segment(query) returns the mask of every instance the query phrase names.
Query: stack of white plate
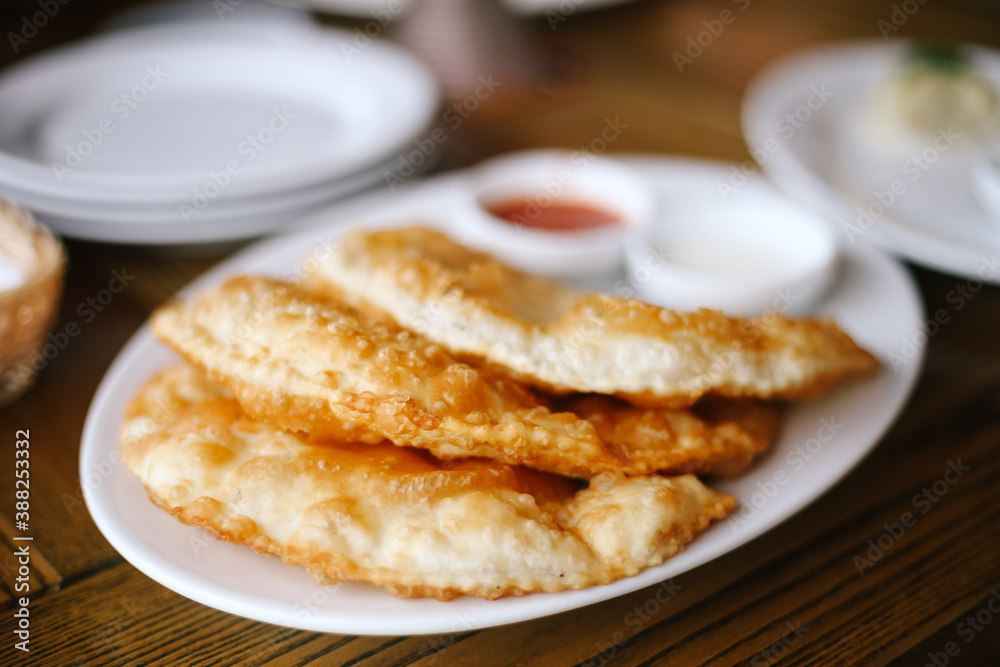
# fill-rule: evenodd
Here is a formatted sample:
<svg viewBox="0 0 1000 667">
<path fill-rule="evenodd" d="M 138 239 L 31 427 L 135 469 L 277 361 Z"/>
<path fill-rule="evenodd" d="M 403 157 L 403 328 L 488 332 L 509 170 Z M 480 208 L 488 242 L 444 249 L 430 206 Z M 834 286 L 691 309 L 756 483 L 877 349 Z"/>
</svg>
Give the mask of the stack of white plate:
<svg viewBox="0 0 1000 667">
<path fill-rule="evenodd" d="M 0 79 L 0 194 L 33 209 L 39 217 L 67 236 L 114 242 L 147 243 L 197 243 L 242 238 L 267 232 L 305 213 L 353 193 L 383 184 L 398 184 L 431 159 L 408 160 L 427 131 L 439 97 L 431 74 L 409 53 L 381 42 L 360 40 L 356 34 L 289 22 L 278 25 L 255 23 L 205 25 L 192 23 L 121 31 L 47 53 L 8 69 Z"/>
</svg>

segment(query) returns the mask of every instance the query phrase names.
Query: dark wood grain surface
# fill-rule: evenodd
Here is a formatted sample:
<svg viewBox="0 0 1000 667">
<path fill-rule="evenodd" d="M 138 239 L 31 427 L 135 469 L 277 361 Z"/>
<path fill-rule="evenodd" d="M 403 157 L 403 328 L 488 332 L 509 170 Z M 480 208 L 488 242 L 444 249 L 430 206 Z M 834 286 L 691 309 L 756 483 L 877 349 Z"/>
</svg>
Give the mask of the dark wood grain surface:
<svg viewBox="0 0 1000 667">
<path fill-rule="evenodd" d="M 1000 665 L 1000 612 L 1000 568 L 1000 287 L 984 286 L 958 308 L 947 296 L 966 280 L 910 266 L 928 311 L 946 308 L 951 318 L 929 341 L 923 375 L 906 409 L 872 454 L 837 486 L 793 518 L 738 550 L 674 579 L 668 597 L 657 586 L 578 610 L 504 627 L 426 637 L 356 637 L 298 631 L 243 619 L 197 604 L 151 581 L 119 556 L 97 531 L 82 500 L 78 464 L 81 430 L 95 388 L 117 352 L 157 305 L 234 248 L 181 252 L 70 241 L 67 286 L 56 331 L 75 321 L 82 330 L 40 374 L 37 385 L 16 404 L 0 410 L 0 505 L 0 664 L 77 665 L 575 665 L 771 665 Z M 671 55 L 731 2 L 642 2 L 592 13 L 574 12 L 552 32 L 543 17 L 524 25 L 550 52 L 577 63 L 574 83 L 536 92 L 531 102 L 469 118 L 449 142 L 443 167 L 460 167 L 481 157 L 524 147 L 586 145 L 609 117 L 630 124 L 612 150 L 695 155 L 742 161 L 746 150 L 739 129 L 739 103 L 746 82 L 770 59 L 797 48 L 831 39 L 880 38 L 878 23 L 893 12 L 893 2 L 803 3 L 755 0 L 685 72 L 678 72 Z M 31 432 L 31 653 L 14 650 L 14 587 L 16 580 L 13 473 L 15 431 Z M 912 2 L 919 8 L 892 37 L 921 36 L 1000 44 L 1000 11 L 995 3 Z M 7 63 L 86 33 L 123 2 L 70 1 L 18 54 L 0 44 L 0 62 Z M 114 270 L 135 277 L 99 314 L 80 305 L 106 287 Z M 880 554 L 868 549 L 909 511 L 917 521 Z M 5 33 L 16 28 L 37 2 L 6 3 L 0 12 Z M 964 474 L 937 496 L 951 466 L 962 465 Z M 872 559 L 859 575 L 857 556 Z"/>
</svg>

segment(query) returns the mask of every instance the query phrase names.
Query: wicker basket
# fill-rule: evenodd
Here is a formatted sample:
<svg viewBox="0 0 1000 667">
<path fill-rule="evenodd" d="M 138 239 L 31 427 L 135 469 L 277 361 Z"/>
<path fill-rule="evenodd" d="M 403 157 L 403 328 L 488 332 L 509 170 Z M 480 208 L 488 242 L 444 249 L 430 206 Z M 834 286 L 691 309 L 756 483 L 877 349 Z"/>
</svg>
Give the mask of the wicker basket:
<svg viewBox="0 0 1000 667">
<path fill-rule="evenodd" d="M 29 212 L 7 201 L 0 201 L 0 251 L 6 260 L 20 267 L 25 274 L 25 281 L 14 289 L 0 292 L 0 406 L 10 404 L 29 388 L 37 375 L 38 362 L 46 336 L 55 320 L 62 290 L 66 259 L 62 244 L 49 230 L 35 221 Z"/>
</svg>

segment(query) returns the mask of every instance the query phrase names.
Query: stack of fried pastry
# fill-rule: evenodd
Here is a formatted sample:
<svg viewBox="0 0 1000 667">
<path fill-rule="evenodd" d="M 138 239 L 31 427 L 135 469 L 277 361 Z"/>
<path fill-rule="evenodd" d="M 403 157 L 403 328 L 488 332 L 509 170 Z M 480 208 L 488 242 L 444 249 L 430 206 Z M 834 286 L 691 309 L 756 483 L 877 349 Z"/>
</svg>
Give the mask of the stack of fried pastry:
<svg viewBox="0 0 1000 667">
<path fill-rule="evenodd" d="M 167 369 L 149 382 L 129 406 L 122 432 L 123 458 L 157 504 L 186 522 L 308 569 L 321 584 L 360 579 L 383 586 L 396 596 L 448 599 L 463 594 L 492 598 L 601 585 L 661 563 L 735 506 L 735 499 L 707 488 L 696 475 L 736 476 L 769 446 L 777 425 L 777 408 L 763 399 L 796 400 L 813 396 L 840 378 L 873 371 L 879 363 L 831 322 L 767 316 L 748 321 L 708 310 L 680 314 L 621 297 L 581 294 L 519 273 L 434 231 L 413 227 L 386 231 L 353 231 L 312 276 L 295 284 L 259 277 L 240 277 L 190 303 L 172 303 L 154 313 L 153 331 L 190 363 Z"/>
</svg>

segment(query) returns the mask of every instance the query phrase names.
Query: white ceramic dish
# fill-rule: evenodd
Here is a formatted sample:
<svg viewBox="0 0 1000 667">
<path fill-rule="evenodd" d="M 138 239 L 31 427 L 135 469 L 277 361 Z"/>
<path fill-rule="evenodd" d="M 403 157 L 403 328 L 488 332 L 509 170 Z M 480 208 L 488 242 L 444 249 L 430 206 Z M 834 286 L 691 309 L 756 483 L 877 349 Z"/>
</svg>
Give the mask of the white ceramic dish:
<svg viewBox="0 0 1000 667">
<path fill-rule="evenodd" d="M 714 485 L 742 500 L 743 512 L 713 526 L 665 564 L 612 584 L 578 591 L 488 601 L 464 597 L 447 603 L 431 600 L 401 600 L 365 583 L 318 587 L 302 568 L 293 568 L 239 546 L 215 541 L 198 529 L 181 524 L 150 503 L 141 484 L 122 465 L 116 444 L 125 403 L 158 368 L 177 360 L 144 326 L 123 349 L 102 381 L 91 406 L 83 434 L 80 469 L 86 503 L 100 530 L 125 558 L 160 583 L 199 602 L 249 618 L 309 630 L 354 634 L 398 635 L 462 631 L 527 620 L 587 605 L 643 588 L 686 571 L 745 544 L 808 505 L 850 471 L 873 448 L 903 406 L 919 373 L 921 352 L 893 371 L 887 368 L 873 378 L 845 385 L 814 401 L 790 409 L 773 450 L 741 478 Z M 330 209 L 302 223 L 315 228 L 295 235 L 265 241 L 228 260 L 185 289 L 186 296 L 212 288 L 231 275 L 254 272 L 286 277 L 300 275 L 345 231 L 347 222 L 366 224 L 407 223 L 418 220 L 448 228 L 454 225 L 438 202 L 469 184 L 464 173 L 440 178 L 395 193 L 390 199 L 369 197 Z M 891 354 L 900 355 L 900 342 L 920 330 L 922 317 L 919 298 L 911 280 L 898 264 L 864 245 L 848 249 L 841 278 L 819 310 L 835 319 L 863 345 L 884 360 Z M 695 160 L 634 159 L 630 162 L 666 191 L 677 178 L 701 178 L 703 187 L 710 188 L 729 170 L 723 165 Z M 770 498 L 755 503 L 760 486 L 778 478 L 787 479 Z M 810 449 L 808 461 L 793 451 L 797 447 Z"/>
<path fill-rule="evenodd" d="M 722 310 L 732 315 L 755 315 L 770 309 L 793 315 L 808 312 L 835 280 L 839 242 L 829 224 L 801 205 L 789 201 L 760 176 L 752 179 L 738 192 L 724 201 L 699 172 L 689 177 L 680 176 L 664 190 L 657 219 L 647 230 L 626 236 L 624 247 L 628 277 L 639 298 L 664 307 L 689 310 L 705 307 Z"/>
<path fill-rule="evenodd" d="M 0 79 L 0 180 L 9 186 L 45 196 L 86 201 L 143 203 L 182 200 L 207 181 L 210 172 L 220 172 L 234 162 L 240 171 L 223 190 L 224 197 L 256 196 L 336 180 L 389 158 L 426 127 L 437 105 L 437 89 L 429 72 L 404 50 L 376 41 L 357 54 L 346 55 L 341 47 L 353 44 L 353 33 L 293 25 L 270 31 L 265 26 L 244 24 L 228 29 L 184 29 L 174 26 L 123 31 L 52 51 L 11 68 Z M 52 167 L 54 161 L 73 168 L 68 171 Z"/>
<path fill-rule="evenodd" d="M 616 160 L 586 153 L 555 150 L 534 150 L 508 154 L 485 162 L 469 170 L 470 187 L 456 193 L 454 217 L 462 222 L 455 229 L 456 238 L 468 245 L 486 250 L 514 267 L 537 274 L 556 277 L 579 277 L 607 274 L 621 269 L 623 261 L 623 237 L 648 226 L 657 212 L 657 197 L 652 187 L 640 173 Z M 531 221 L 539 218 L 552 205 L 579 205 L 616 216 L 620 223 L 584 230 L 550 230 L 533 227 Z M 528 202 L 522 222 L 514 223 L 492 215 L 488 208 L 511 201 Z"/>
<path fill-rule="evenodd" d="M 328 199 L 328 192 L 348 193 L 352 191 L 353 184 L 370 182 L 393 172 L 394 163 L 384 162 L 357 172 L 346 178 L 258 197 L 227 198 L 220 196 L 209 198 L 202 187 L 196 192 L 190 192 L 185 199 L 144 204 L 139 203 L 82 201 L 74 199 L 57 199 L 0 185 L 0 192 L 43 215 L 55 215 L 70 219 L 76 218 L 103 222 L 111 225 L 132 224 L 168 224 L 185 222 L 181 206 L 196 210 L 187 217 L 199 220 L 208 220 L 268 212 L 275 212 Z"/>
<path fill-rule="evenodd" d="M 351 177 L 275 199 L 268 199 L 261 202 L 233 203 L 215 200 L 202 210 L 191 214 L 187 223 L 176 205 L 150 210 L 143 209 L 103 210 L 98 207 L 86 212 L 69 206 L 68 214 L 46 212 L 48 207 L 33 208 L 38 218 L 65 236 L 114 243 L 187 245 L 236 240 L 260 235 L 285 227 L 318 208 L 347 196 L 385 185 L 387 177 L 395 176 L 395 163 L 387 163 L 361 172 Z M 26 199 L 13 198 L 32 208 Z M 412 174 L 418 175 L 427 165 Z"/>
<path fill-rule="evenodd" d="M 901 163 L 897 193 L 891 190 L 892 182 L 865 182 L 863 165 L 845 162 L 839 142 L 839 124 L 849 117 L 860 95 L 899 57 L 908 44 L 878 42 L 837 45 L 796 54 L 766 69 L 749 87 L 743 103 L 743 129 L 752 152 L 764 157 L 763 171 L 787 194 L 835 221 L 842 239 L 851 245 L 867 240 L 924 266 L 1000 284 L 1000 273 L 990 261 L 1000 250 L 1000 238 L 986 210 L 977 202 L 967 177 L 962 188 L 939 187 L 940 180 L 922 177 L 933 169 L 932 161 L 926 169 L 916 162 Z M 969 47 L 977 70 L 1000 90 L 1000 54 L 991 50 Z M 722 182 L 732 185 L 740 179 L 730 173 Z"/>
</svg>

